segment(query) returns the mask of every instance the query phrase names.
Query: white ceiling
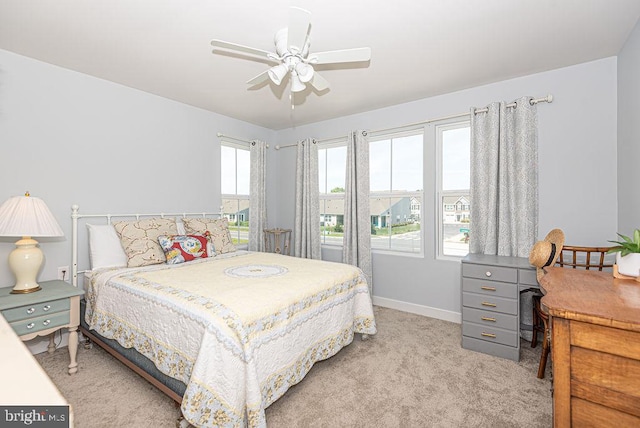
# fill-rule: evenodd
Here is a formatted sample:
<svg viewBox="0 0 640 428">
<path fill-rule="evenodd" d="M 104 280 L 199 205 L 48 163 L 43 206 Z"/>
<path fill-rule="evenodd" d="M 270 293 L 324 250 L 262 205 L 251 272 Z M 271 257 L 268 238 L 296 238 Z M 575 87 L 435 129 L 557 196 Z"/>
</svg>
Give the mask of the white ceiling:
<svg viewBox="0 0 640 428">
<path fill-rule="evenodd" d="M 273 0 L 225 1 L 201 0 L 0 0 L 0 48 L 43 61 L 272 129 L 281 129 L 388 106 L 520 76 L 617 55 L 640 16 L 640 0 L 628 0 Z M 278 87 L 271 83 L 250 90 L 245 82 L 268 68 L 267 64 L 227 54 L 213 53 L 209 42 L 215 38 L 272 51 L 275 31 L 288 26 L 289 6 L 303 7 L 312 13 L 311 52 L 370 46 L 372 50 L 371 62 L 355 67 L 316 67 L 331 84 L 331 89 L 320 94 L 309 89 L 294 96 L 295 110 L 291 109 L 288 86 Z"/>
</svg>

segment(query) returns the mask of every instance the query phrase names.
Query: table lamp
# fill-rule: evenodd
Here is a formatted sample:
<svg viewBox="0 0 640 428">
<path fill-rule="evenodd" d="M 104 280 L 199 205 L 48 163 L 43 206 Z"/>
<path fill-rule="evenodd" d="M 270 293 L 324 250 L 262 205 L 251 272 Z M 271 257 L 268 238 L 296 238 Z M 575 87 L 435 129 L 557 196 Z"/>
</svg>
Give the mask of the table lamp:
<svg viewBox="0 0 640 428">
<path fill-rule="evenodd" d="M 16 247 L 9 255 L 9 265 L 16 278 L 16 283 L 11 292 L 13 294 L 29 293 L 41 290 L 36 278 L 43 261 L 43 254 L 36 241 L 31 237 L 54 237 L 63 236 L 63 231 L 46 205 L 41 199 L 30 196 L 28 192 L 23 196 L 11 197 L 0 206 L 0 236 L 11 237 L 23 237 L 15 243 Z"/>
</svg>

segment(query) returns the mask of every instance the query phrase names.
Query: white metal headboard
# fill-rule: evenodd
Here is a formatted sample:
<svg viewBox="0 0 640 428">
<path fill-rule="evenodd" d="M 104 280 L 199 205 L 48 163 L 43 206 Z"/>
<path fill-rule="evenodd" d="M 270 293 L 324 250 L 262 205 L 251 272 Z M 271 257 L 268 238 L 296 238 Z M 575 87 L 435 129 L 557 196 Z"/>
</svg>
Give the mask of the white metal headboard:
<svg viewBox="0 0 640 428">
<path fill-rule="evenodd" d="M 79 214 L 79 205 L 75 204 L 71 206 L 72 230 L 72 265 L 71 269 L 72 277 L 72 284 L 77 287 L 77 275 L 86 271 L 78 271 L 78 220 L 82 218 L 88 218 L 105 219 L 107 224 L 111 224 L 113 218 L 120 220 L 133 219 L 138 220 L 141 218 L 153 217 L 194 218 L 223 218 L 223 205 L 218 213 L 208 212 L 193 212 L 171 213 L 156 213 L 134 214 Z"/>
</svg>

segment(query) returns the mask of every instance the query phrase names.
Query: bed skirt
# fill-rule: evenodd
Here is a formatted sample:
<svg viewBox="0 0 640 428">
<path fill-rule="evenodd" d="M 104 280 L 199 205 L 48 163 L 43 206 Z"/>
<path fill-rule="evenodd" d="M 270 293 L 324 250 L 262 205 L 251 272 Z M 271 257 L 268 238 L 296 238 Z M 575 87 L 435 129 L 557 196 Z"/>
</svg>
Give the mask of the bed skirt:
<svg viewBox="0 0 640 428">
<path fill-rule="evenodd" d="M 186 388 L 185 384 L 160 372 L 152 361 L 132 348 L 126 348 L 119 344 L 117 340 L 109 339 L 102 336 L 93 330 L 90 330 L 85 320 L 86 303 L 84 299 L 81 299 L 81 321 L 80 325 L 81 333 L 106 350 L 153 384 L 180 404 Z M 168 391 L 161 387 L 149 378 L 150 377 L 169 390 Z M 125 362 L 122 358 L 138 368 L 141 372 Z"/>
</svg>

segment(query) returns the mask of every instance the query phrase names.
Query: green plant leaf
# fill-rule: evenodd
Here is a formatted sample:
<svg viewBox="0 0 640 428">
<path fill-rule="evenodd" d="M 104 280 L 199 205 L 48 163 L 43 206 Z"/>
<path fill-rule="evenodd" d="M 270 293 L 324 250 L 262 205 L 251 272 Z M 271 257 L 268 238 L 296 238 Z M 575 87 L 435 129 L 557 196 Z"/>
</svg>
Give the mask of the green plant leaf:
<svg viewBox="0 0 640 428">
<path fill-rule="evenodd" d="M 623 256 L 633 253 L 640 253 L 640 229 L 635 229 L 633 235 L 633 239 L 627 236 L 617 233 L 617 235 L 622 239 L 619 241 L 607 241 L 617 245 L 608 250 L 607 253 L 611 253 L 620 252 L 622 257 Z"/>
</svg>

